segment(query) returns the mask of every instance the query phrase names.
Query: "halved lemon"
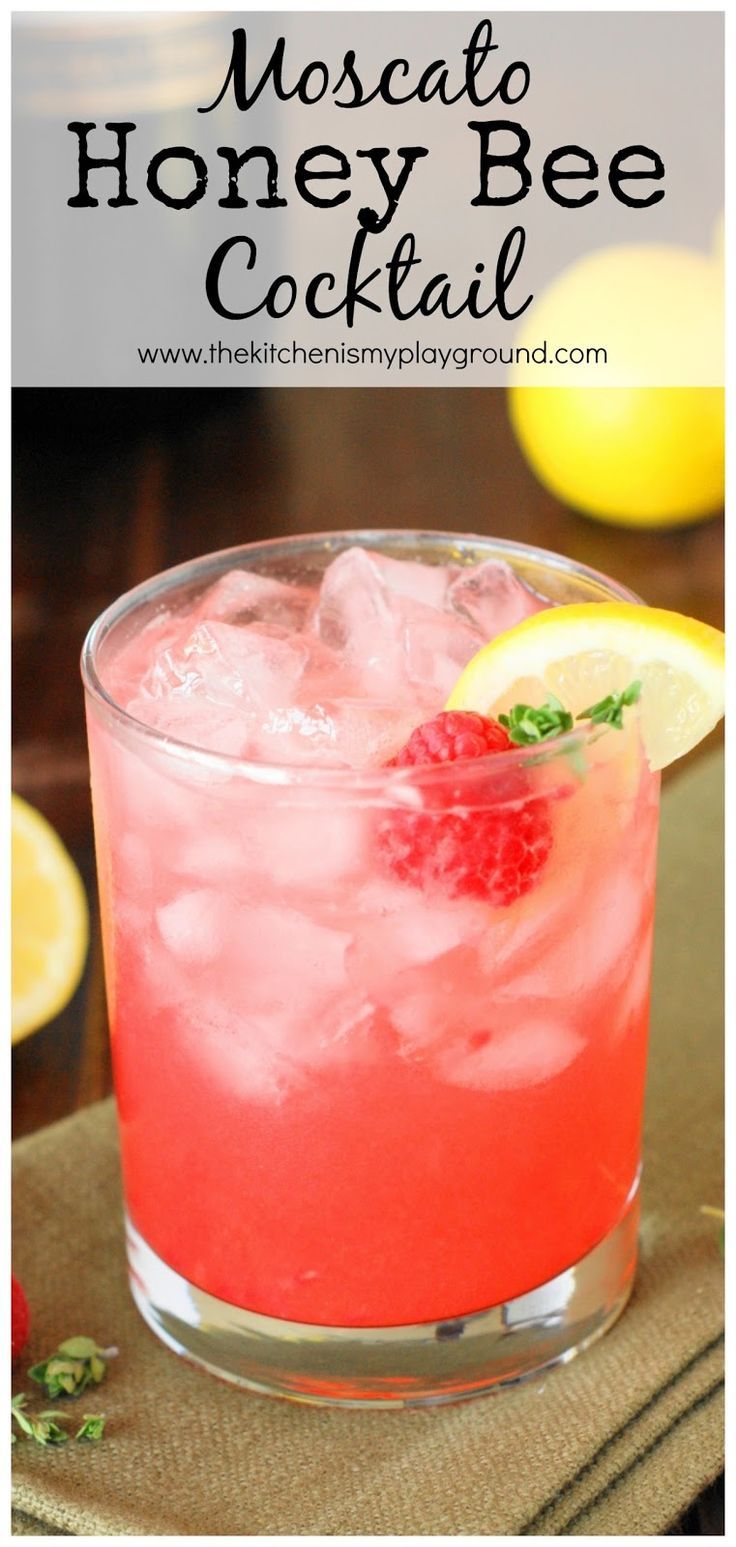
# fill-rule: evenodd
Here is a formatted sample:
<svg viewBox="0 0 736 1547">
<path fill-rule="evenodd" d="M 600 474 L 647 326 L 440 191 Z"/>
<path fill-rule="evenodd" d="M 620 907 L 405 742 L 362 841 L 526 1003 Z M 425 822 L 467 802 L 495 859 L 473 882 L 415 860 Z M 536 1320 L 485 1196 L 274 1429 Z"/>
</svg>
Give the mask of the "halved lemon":
<svg viewBox="0 0 736 1547">
<path fill-rule="evenodd" d="M 35 808 L 13 793 L 11 800 L 11 842 L 12 876 L 11 905 L 12 955 L 11 963 L 12 1005 L 11 1033 L 13 1044 L 40 1027 L 61 1011 L 72 996 L 80 980 L 86 956 L 88 940 L 88 908 L 82 880 L 72 860 L 54 829 Z"/>
<path fill-rule="evenodd" d="M 468 663 L 447 700 L 446 709 L 475 711 L 494 716 L 521 701 L 539 707 L 551 691 L 574 715 L 613 692 L 620 692 L 634 679 L 643 683 L 638 709 L 645 751 L 652 770 L 661 769 L 690 750 L 713 728 L 724 712 L 724 636 L 718 629 L 678 613 L 626 603 L 613 602 L 566 605 L 538 612 L 484 646 Z"/>
</svg>

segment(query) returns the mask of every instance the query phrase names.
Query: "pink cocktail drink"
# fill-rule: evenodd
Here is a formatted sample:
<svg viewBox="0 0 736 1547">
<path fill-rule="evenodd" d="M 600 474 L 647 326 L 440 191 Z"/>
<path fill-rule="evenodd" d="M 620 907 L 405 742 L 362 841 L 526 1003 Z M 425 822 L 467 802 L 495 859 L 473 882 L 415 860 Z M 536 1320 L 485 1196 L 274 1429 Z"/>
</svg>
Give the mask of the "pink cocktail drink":
<svg viewBox="0 0 736 1547">
<path fill-rule="evenodd" d="M 380 553 L 375 533 L 362 546 L 347 538 L 271 544 L 189 568 L 120 608 L 97 640 L 88 702 L 95 820 L 113 1056 L 135 1288 L 140 1305 L 168 1339 L 231 1377 L 269 1388 L 359 1401 L 465 1394 L 561 1355 L 573 1342 L 486 1364 L 457 1378 L 399 1362 L 374 1375 L 324 1364 L 277 1378 L 211 1350 L 182 1333 L 186 1313 L 150 1314 L 152 1264 L 191 1297 L 277 1335 L 288 1322 L 307 1340 L 322 1329 L 380 1329 L 425 1328 L 442 1356 L 455 1330 L 501 1306 L 504 1329 L 514 1326 L 513 1303 L 560 1282 L 623 1230 L 611 1288 L 583 1335 L 592 1335 L 623 1303 L 633 1270 L 653 911 L 658 782 L 644 763 L 635 717 L 621 730 L 445 767 L 396 767 L 393 761 L 415 726 L 437 714 L 464 665 L 488 638 L 553 601 L 607 595 L 600 578 L 512 548 L 396 534 Z M 490 842 L 505 860 L 477 879 L 477 854 Z"/>
</svg>

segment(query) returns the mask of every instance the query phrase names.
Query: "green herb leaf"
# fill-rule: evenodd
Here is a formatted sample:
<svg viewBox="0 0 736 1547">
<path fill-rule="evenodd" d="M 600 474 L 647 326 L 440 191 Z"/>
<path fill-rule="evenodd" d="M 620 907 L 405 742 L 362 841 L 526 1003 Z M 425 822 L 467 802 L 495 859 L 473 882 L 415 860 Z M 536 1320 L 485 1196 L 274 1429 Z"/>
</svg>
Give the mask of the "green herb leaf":
<svg viewBox="0 0 736 1547">
<path fill-rule="evenodd" d="M 24 1411 L 27 1404 L 27 1397 L 22 1393 L 11 1399 L 11 1420 L 14 1419 L 23 1433 L 32 1437 L 33 1431 L 32 1422 L 29 1416 Z"/>
<path fill-rule="evenodd" d="M 26 1436 L 42 1446 L 57 1445 L 66 1442 L 69 1437 L 56 1421 L 62 1414 L 55 1411 L 45 1411 L 34 1417 L 25 1411 L 27 1399 L 23 1393 L 11 1399 L 11 1418 L 15 1420 L 21 1430 Z M 17 1436 L 12 1435 L 14 1442 Z"/>
<path fill-rule="evenodd" d="M 38 1383 L 43 1384 L 45 1380 L 48 1360 L 45 1360 L 29 1368 L 28 1373 L 29 1378 Z"/>
<path fill-rule="evenodd" d="M 78 1396 L 92 1383 L 99 1384 L 106 1373 L 106 1357 L 117 1350 L 101 1350 L 92 1338 L 72 1337 L 61 1344 L 58 1351 L 29 1369 L 29 1378 L 44 1388 L 46 1394 L 53 1399 L 63 1395 Z"/>
<path fill-rule="evenodd" d="M 97 1415 L 85 1414 L 83 1422 L 75 1437 L 76 1441 L 99 1441 L 103 1436 L 106 1420 L 105 1415 Z"/>
<path fill-rule="evenodd" d="M 67 1361 L 54 1356 L 29 1370 L 29 1377 L 44 1388 L 46 1394 L 53 1399 L 63 1394 L 72 1395 L 80 1393 L 90 1382 L 90 1375 L 85 1363 L 81 1361 Z"/>
<path fill-rule="evenodd" d="M 76 1336 L 66 1340 L 59 1345 L 57 1353 L 73 1360 L 88 1360 L 100 1352 L 95 1341 L 88 1337 L 82 1336 Z"/>
<path fill-rule="evenodd" d="M 66 1442 L 69 1436 L 53 1419 L 40 1417 L 32 1421 L 33 1437 L 36 1442 L 43 1446 L 60 1444 Z"/>
<path fill-rule="evenodd" d="M 594 724 L 607 725 L 619 729 L 623 729 L 623 710 L 639 701 L 643 685 L 641 681 L 635 680 L 623 692 L 610 694 L 596 704 L 586 709 L 576 716 L 577 720 L 586 719 Z"/>
<path fill-rule="evenodd" d="M 555 696 L 550 693 L 541 709 L 525 704 L 519 704 L 512 707 L 507 714 L 499 714 L 499 722 L 506 730 L 512 743 L 516 745 L 532 745 L 560 735 L 572 729 L 574 724 L 572 716 Z"/>
<path fill-rule="evenodd" d="M 57 1445 L 67 1442 L 70 1436 L 57 1420 L 65 1421 L 67 1415 L 55 1409 L 45 1410 L 34 1416 L 26 1411 L 28 1398 L 22 1393 L 11 1399 L 11 1416 L 25 1436 L 42 1446 Z M 76 1441 L 98 1442 L 103 1437 L 106 1421 L 105 1415 L 85 1413 L 80 1427 L 74 1435 Z M 11 1430 L 11 1440 L 14 1444 L 18 1438 Z"/>
</svg>

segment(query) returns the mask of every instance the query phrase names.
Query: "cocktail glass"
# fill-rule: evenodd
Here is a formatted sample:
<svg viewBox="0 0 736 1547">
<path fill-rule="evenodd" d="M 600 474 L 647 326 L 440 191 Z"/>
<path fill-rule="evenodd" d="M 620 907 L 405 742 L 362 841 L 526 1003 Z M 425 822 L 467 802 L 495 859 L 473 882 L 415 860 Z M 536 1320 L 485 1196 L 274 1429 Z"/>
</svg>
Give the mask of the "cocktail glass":
<svg viewBox="0 0 736 1547">
<path fill-rule="evenodd" d="M 399 531 L 285 538 L 212 555 L 169 571 L 121 597 L 92 627 L 83 652 L 107 989 L 124 1182 L 131 1290 L 142 1315 L 166 1344 L 220 1376 L 255 1390 L 312 1401 L 353 1405 L 412 1405 L 471 1397 L 569 1358 L 607 1330 L 625 1306 L 635 1272 L 659 781 L 645 763 L 634 715 L 624 732 L 578 730 L 542 747 L 519 748 L 465 768 L 348 768 L 256 762 L 198 747 L 133 718 L 107 689 L 121 652 L 167 612 L 189 609 L 217 579 L 235 568 L 298 585 L 314 585 L 337 554 L 356 546 L 432 566 L 500 559 L 552 603 L 637 598 L 600 574 L 550 553 L 478 537 Z M 418 810 L 503 811 L 520 800 L 520 779 L 544 804 L 553 840 L 540 882 L 508 907 L 411 885 L 386 871 L 381 857 L 386 826 Z"/>
</svg>

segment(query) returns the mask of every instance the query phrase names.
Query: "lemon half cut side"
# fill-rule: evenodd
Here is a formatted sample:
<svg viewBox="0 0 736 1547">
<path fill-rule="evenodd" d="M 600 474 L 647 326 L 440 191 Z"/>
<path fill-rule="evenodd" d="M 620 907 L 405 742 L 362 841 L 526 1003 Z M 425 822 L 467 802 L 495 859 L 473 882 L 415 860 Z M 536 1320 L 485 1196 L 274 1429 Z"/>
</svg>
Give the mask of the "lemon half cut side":
<svg viewBox="0 0 736 1547">
<path fill-rule="evenodd" d="M 14 793 L 11 797 L 11 917 L 12 939 L 11 968 L 12 1000 L 11 1038 L 14 1044 L 49 1021 L 64 1008 L 78 986 L 85 963 L 89 933 L 87 900 L 81 877 L 57 833 L 40 812 Z"/>
<path fill-rule="evenodd" d="M 620 692 L 635 679 L 643 683 L 638 712 L 647 760 L 654 771 L 665 767 L 700 743 L 724 713 L 724 636 L 718 629 L 679 613 L 622 602 L 604 602 L 553 607 L 537 613 L 488 643 L 468 663 L 450 694 L 446 709 L 471 710 L 495 716 L 522 701 L 539 707 L 551 692 L 575 715 L 613 692 Z"/>
</svg>

